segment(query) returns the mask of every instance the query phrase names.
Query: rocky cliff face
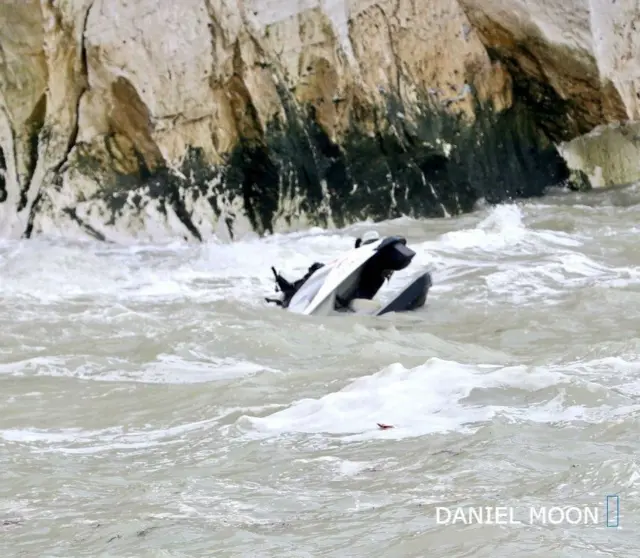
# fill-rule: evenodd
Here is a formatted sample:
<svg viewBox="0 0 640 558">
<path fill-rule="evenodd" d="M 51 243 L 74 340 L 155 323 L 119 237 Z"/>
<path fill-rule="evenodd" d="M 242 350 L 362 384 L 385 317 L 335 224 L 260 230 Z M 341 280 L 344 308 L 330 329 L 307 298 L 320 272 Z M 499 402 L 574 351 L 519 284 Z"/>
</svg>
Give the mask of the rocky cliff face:
<svg viewBox="0 0 640 558">
<path fill-rule="evenodd" d="M 489 201 L 542 194 L 546 186 L 569 179 L 571 170 L 555 147 L 561 144 L 566 160 L 583 178 L 598 175 L 598 184 L 640 178 L 640 169 L 627 154 L 640 151 L 640 141 L 625 121 L 640 120 L 640 10 L 635 0 L 429 0 L 186 0 L 170 3 L 153 0 L 5 0 L 0 7 L 0 233 L 16 237 L 47 233 L 83 235 L 112 240 L 182 237 L 199 240 L 214 235 L 231 239 L 250 229 L 260 233 L 309 225 L 338 226 L 364 218 L 381 219 L 400 215 L 441 216 L 469 210 L 481 196 Z M 605 151 L 612 134 L 627 141 L 623 164 L 612 153 L 591 163 L 588 153 Z M 615 122 L 603 143 L 580 136 Z"/>
</svg>

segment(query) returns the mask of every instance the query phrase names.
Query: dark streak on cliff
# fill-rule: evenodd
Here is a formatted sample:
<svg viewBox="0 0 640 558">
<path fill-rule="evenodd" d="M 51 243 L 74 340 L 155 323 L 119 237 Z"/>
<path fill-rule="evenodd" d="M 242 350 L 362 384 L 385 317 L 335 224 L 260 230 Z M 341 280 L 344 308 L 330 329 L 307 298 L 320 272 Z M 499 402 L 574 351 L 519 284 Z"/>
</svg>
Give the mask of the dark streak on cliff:
<svg viewBox="0 0 640 558">
<path fill-rule="evenodd" d="M 24 176 L 20 178 L 22 182 L 17 209 L 18 212 L 24 210 L 28 202 L 28 193 L 35 170 L 37 164 L 40 133 L 44 125 L 47 107 L 46 93 L 42 93 L 31 114 L 25 124 L 25 129 L 27 137 L 27 142 L 24 156 L 26 172 Z"/>
<path fill-rule="evenodd" d="M 476 122 L 471 125 L 428 102 L 425 97 L 420 105 L 421 114 L 415 125 L 410 125 L 396 115 L 404 111 L 400 101 L 390 96 L 387 103 L 387 128 L 377 130 L 374 137 L 363 135 L 356 120 L 341 145 L 333 143 L 315 120 L 313 108 L 292 111 L 290 100 L 284 98 L 288 122 L 286 128 L 274 125 L 268 128 L 264 145 L 254 145 L 250 157 L 245 157 L 246 147 L 239 145 L 230 158 L 228 175 L 240 176 L 234 182 L 250 183 L 253 195 L 248 202 L 247 211 L 255 228 L 260 232 L 272 230 L 276 196 L 292 197 L 297 190 L 304 199 L 302 208 L 317 225 L 326 226 L 329 215 L 320 208 L 330 206 L 332 219 L 339 226 L 367 218 L 382 220 L 404 214 L 415 217 L 435 217 L 469 211 L 480 197 L 491 203 L 542 195 L 547 187 L 568 180 L 569 173 L 565 163 L 540 127 L 533 109 L 521 103 L 502 113 L 496 113 L 488 106 L 476 106 Z M 453 145 L 448 156 L 437 140 Z M 320 186 L 326 183 L 327 199 Z"/>
<path fill-rule="evenodd" d="M 107 241 L 104 235 L 79 218 L 75 209 L 73 208 L 67 207 L 63 209 L 64 213 L 68 215 L 71 219 L 73 221 L 79 225 L 88 235 L 100 241 Z"/>
<path fill-rule="evenodd" d="M 6 181 L 5 174 L 7 170 L 6 162 L 3 149 L 0 146 L 0 203 L 3 203 L 7 198 Z"/>
</svg>

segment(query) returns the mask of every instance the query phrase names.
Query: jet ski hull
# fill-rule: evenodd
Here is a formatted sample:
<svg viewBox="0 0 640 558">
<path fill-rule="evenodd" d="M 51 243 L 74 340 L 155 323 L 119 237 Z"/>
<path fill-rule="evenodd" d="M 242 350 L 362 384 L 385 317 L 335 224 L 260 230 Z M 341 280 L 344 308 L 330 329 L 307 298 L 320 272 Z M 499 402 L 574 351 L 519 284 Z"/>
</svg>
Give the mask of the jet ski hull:
<svg viewBox="0 0 640 558">
<path fill-rule="evenodd" d="M 378 316 L 391 312 L 401 312 L 412 311 L 422 307 L 425 305 L 428 292 L 433 283 L 430 272 L 425 272 L 410 283 L 394 298 L 379 310 L 375 315 Z"/>
<path fill-rule="evenodd" d="M 293 285 L 285 280 L 272 268 L 283 295 L 282 300 L 267 299 L 268 302 L 275 302 L 289 311 L 302 314 L 320 316 L 343 312 L 378 316 L 391 312 L 404 312 L 414 310 L 425 305 L 427 294 L 432 282 L 430 273 L 425 272 L 413 280 L 397 295 L 390 301 L 383 304 L 376 302 L 374 298 L 383 284 L 394 272 L 402 270 L 409 266 L 415 255 L 414 251 L 409 248 L 404 237 L 390 236 L 373 243 L 364 244 L 325 265 L 321 264 Z"/>
</svg>

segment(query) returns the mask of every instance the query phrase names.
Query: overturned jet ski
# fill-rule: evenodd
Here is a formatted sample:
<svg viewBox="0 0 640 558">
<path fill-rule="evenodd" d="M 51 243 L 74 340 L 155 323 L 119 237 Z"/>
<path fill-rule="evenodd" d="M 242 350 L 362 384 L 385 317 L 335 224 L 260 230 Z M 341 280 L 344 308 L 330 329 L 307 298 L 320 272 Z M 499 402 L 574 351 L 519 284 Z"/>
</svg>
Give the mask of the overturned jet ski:
<svg viewBox="0 0 640 558">
<path fill-rule="evenodd" d="M 373 300 L 385 281 L 395 272 L 408 267 L 416 253 L 406 246 L 406 238 L 398 236 L 380 238 L 376 231 L 371 231 L 356 241 L 355 249 L 325 265 L 318 263 L 313 264 L 304 277 L 292 283 L 288 281 L 273 268 L 276 284 L 276 291 L 282 291 L 280 299 L 266 298 L 267 302 L 272 302 L 292 312 L 318 316 L 344 312 L 378 316 L 390 312 L 402 312 L 414 310 L 424 306 L 429 288 L 433 285 L 430 272 L 425 272 L 413 280 L 398 294 L 385 304 L 380 304 Z"/>
</svg>

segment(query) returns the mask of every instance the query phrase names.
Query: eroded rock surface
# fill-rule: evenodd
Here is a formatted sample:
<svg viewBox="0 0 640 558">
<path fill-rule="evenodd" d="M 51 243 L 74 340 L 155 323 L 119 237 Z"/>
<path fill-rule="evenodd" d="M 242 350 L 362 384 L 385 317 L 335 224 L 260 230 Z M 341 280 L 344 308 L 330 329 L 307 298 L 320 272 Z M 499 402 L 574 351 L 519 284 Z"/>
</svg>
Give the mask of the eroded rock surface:
<svg viewBox="0 0 640 558">
<path fill-rule="evenodd" d="M 542 194 L 547 186 L 569 179 L 570 172 L 555 146 L 591 132 L 593 127 L 640 119 L 640 10 L 636 1 L 517 0 L 376 0 L 185 0 L 176 4 L 150 0 L 9 0 L 0 6 L 0 234 L 16 237 L 51 233 L 119 241 L 138 240 L 232 238 L 251 230 L 261 233 L 312 225 L 339 226 L 364 218 L 382 219 L 402 215 L 441 216 L 469 210 L 480 197 L 494 203 L 509 198 Z M 589 153 L 603 152 L 592 146 L 572 158 L 572 167 L 594 177 Z M 616 165 L 615 181 L 631 176 L 634 165 Z"/>
</svg>

